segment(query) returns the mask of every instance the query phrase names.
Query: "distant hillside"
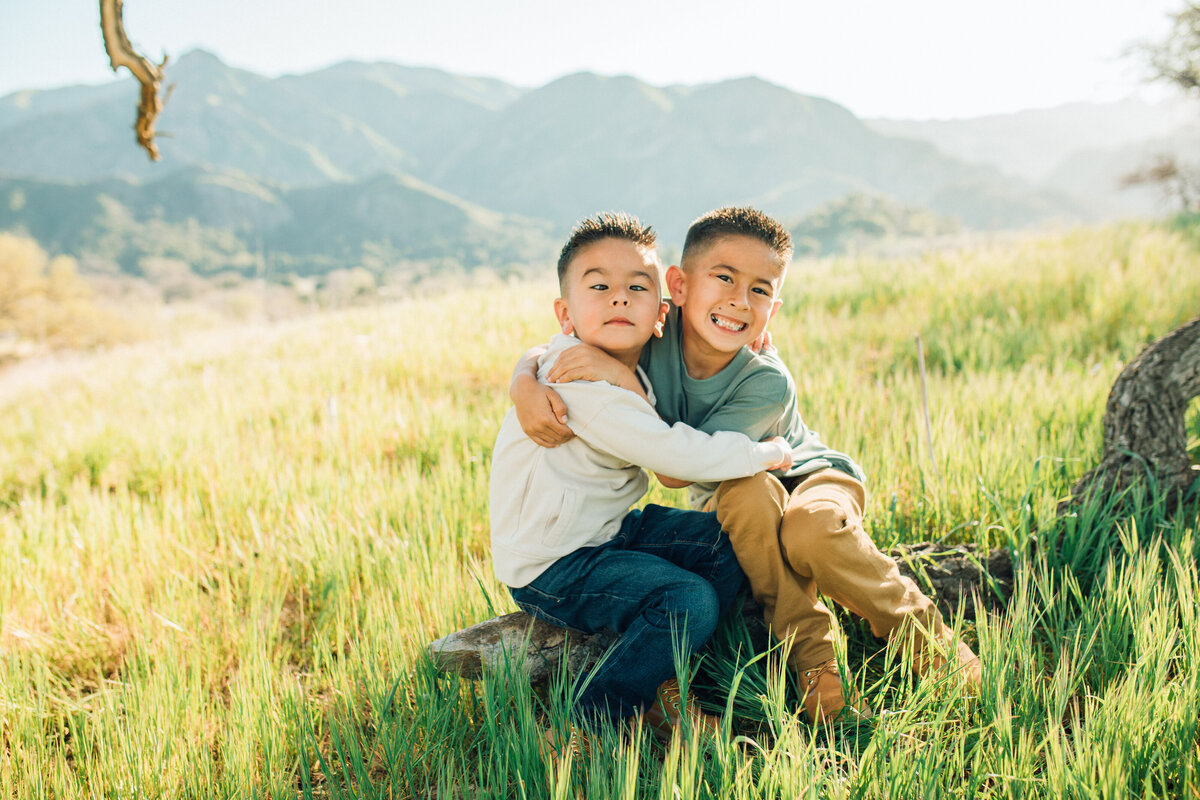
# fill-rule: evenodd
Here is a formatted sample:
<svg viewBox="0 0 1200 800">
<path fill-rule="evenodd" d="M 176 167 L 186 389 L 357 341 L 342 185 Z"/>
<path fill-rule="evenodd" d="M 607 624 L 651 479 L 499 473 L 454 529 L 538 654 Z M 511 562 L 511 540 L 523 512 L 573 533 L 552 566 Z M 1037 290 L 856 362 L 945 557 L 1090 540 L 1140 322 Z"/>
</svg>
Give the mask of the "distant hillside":
<svg viewBox="0 0 1200 800">
<path fill-rule="evenodd" d="M 1195 125 L 1200 118 L 1200 105 L 1185 98 L 1154 104 L 1132 99 L 1112 104 L 1071 104 L 1053 108 L 958 120 L 870 120 L 867 124 L 880 133 L 922 140 L 955 157 L 993 167 L 1005 173 L 1030 181 L 1044 189 L 1077 198 L 1094 214 L 1102 218 L 1160 215 L 1171 210 L 1151 189 L 1122 189 L 1119 178 L 1159 154 L 1175 154 L 1188 160 L 1188 154 L 1197 152 L 1200 134 Z"/>
<path fill-rule="evenodd" d="M 165 161 L 156 165 L 129 144 L 136 94 L 132 81 L 123 83 L 127 90 L 119 94 L 107 86 L 95 97 L 68 103 L 53 90 L 45 100 L 36 94 L 27 99 L 29 107 L 45 107 L 45 112 L 16 114 L 14 123 L 0 127 L 0 174 L 64 181 L 77 181 L 118 176 L 152 180 L 185 165 L 235 171 L 287 185 L 311 185 L 363 177 L 374 172 L 411 166 L 412 157 L 359 121 L 261 76 L 229 67 L 203 51 L 193 51 L 173 65 L 167 78 L 175 85 L 158 125 Z M 0 122 L 12 112 L 0 112 Z M 13 105 L 7 97 L 0 105 Z"/>
<path fill-rule="evenodd" d="M 360 265 L 377 274 L 400 271 L 420 274 L 435 269 L 470 269 L 483 266 L 506 270 L 551 259 L 557 246 L 548 223 L 487 211 L 400 173 L 380 174 L 359 183 L 340 183 L 317 187 L 290 188 L 235 174 L 196 169 L 182 170 L 143 185 L 126 178 L 109 178 L 76 185 L 0 177 L 0 230 L 24 231 L 54 252 L 79 254 L 86 266 L 103 271 L 136 272 L 142 259 L 155 255 L 181 259 L 201 274 L 229 270 L 250 273 L 263 269 L 306 275 Z"/>
<path fill-rule="evenodd" d="M 520 96 L 523 91 L 499 80 L 458 76 L 434 69 L 405 67 L 386 63 L 345 62 L 307 75 L 282 77 L 276 83 L 278 88 L 292 93 L 329 112 L 335 112 L 344 119 L 356 121 L 394 147 L 409 169 L 428 176 L 443 163 L 448 147 L 485 122 L 496 111 Z"/>
<path fill-rule="evenodd" d="M 1122 177 L 1145 167 L 1157 159 L 1165 156 L 1174 158 L 1194 171 L 1200 168 L 1197 158 L 1200 153 L 1200 125 L 1194 123 L 1179 127 L 1169 135 L 1113 147 L 1077 151 L 1064 160 L 1047 179 L 1047 183 L 1063 186 L 1078 194 L 1089 194 L 1098 200 L 1107 200 L 1109 216 L 1129 216 L 1135 214 L 1151 217 L 1180 211 L 1175 199 L 1167 195 L 1162 186 L 1122 187 Z M 1196 118 L 1200 121 L 1200 107 Z"/>
<path fill-rule="evenodd" d="M 953 215 L 972 227 L 1028 226 L 1050 218 L 1079 218 L 1083 209 L 986 170 L 945 157 L 929 145 L 876 134 L 844 108 L 824 99 L 803 96 L 753 77 L 697 87 L 651 87 L 632 78 L 580 74 L 561 79 L 526 94 L 494 115 L 430 180 L 483 205 L 569 222 L 574 209 L 621 207 L 646 216 L 666 231 L 682 230 L 690 219 L 719 204 L 754 203 L 783 218 L 793 217 L 846 194 L 870 192 Z"/>
<path fill-rule="evenodd" d="M 865 121 L 872 129 L 889 136 L 899 136 L 927 141 L 945 153 L 972 163 L 989 165 L 1007 173 L 1038 183 L 1045 181 L 1059 165 L 1074 153 L 1086 150 L 1106 150 L 1164 137 L 1198 118 L 1200 110 L 1195 104 L 1181 100 L 1156 104 L 1131 99 L 1109 104 L 1076 103 L 1050 108 L 964 119 L 942 120 L 914 120 L 874 119 Z"/>
<path fill-rule="evenodd" d="M 241 175 L 280 198 L 288 192 L 287 214 L 311 207 L 300 190 L 330 190 L 338 206 L 356 205 L 355 224 L 335 240 L 359 231 L 388 239 L 378 222 L 389 207 L 379 188 L 409 193 L 405 209 L 420 196 L 446 211 L 437 198 L 458 197 L 472 208 L 466 230 L 489 230 L 475 222 L 518 216 L 537 220 L 556 236 L 579 217 L 604 208 L 623 208 L 647 217 L 671 244 L 693 217 L 719 204 L 752 203 L 788 220 L 849 194 L 874 194 L 950 216 L 973 228 L 1021 227 L 1089 217 L 1087 204 L 944 154 L 928 143 L 880 134 L 835 103 L 748 78 L 700 86 L 653 87 L 632 78 L 578 74 L 529 91 L 495 80 L 381 63 L 346 62 L 317 72 L 272 79 L 229 67 L 211 54 L 196 50 L 171 63 L 166 78 L 175 86 L 159 124 L 163 162 L 152 165 L 131 142 L 135 94 L 134 83 L 21 92 L 0 99 L 0 175 L 58 185 L 124 181 L 122 205 L 139 206 L 128 197 L 184 168 L 192 175 Z M 270 223 L 263 239 L 314 254 L 313 228 Z M 433 240 L 455 253 L 475 252 L 476 240 L 452 241 L 441 228 Z M 336 261 L 354 246 L 330 246 L 324 257 Z M 351 186 L 384 204 L 365 209 Z M 379 175 L 406 175 L 400 182 L 372 182 Z M 283 241 L 285 236 L 300 237 L 304 246 Z M 192 217 L 218 212 L 198 208 Z"/>
</svg>

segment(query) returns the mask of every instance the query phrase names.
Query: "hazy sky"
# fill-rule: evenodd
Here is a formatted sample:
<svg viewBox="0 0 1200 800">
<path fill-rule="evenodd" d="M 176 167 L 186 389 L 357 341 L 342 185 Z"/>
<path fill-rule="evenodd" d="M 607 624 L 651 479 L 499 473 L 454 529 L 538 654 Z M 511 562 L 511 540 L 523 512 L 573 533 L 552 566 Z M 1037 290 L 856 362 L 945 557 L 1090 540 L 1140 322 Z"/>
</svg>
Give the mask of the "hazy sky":
<svg viewBox="0 0 1200 800">
<path fill-rule="evenodd" d="M 132 42 L 155 60 L 202 46 L 233 65 L 268 75 L 310 71 L 345 59 L 378 60 L 440 67 L 458 73 L 499 77 L 522 86 L 535 86 L 578 70 L 633 75 L 653 84 L 697 83 L 753 74 L 806 94 L 828 97 L 864 117 L 964 117 L 1080 101 L 1111 101 L 1135 94 L 1160 98 L 1167 89 L 1146 87 L 1143 62 L 1124 54 L 1134 42 L 1161 39 L 1169 29 L 1169 14 L 1183 7 L 1183 0 L 779 0 L 736 4 L 703 0 L 621 0 L 574 2 L 567 0 L 423 0 L 419 2 L 345 0 L 125 0 L 126 29 Z M 0 97 L 15 90 L 114 80 L 101 43 L 96 0 L 0 0 Z"/>
</svg>

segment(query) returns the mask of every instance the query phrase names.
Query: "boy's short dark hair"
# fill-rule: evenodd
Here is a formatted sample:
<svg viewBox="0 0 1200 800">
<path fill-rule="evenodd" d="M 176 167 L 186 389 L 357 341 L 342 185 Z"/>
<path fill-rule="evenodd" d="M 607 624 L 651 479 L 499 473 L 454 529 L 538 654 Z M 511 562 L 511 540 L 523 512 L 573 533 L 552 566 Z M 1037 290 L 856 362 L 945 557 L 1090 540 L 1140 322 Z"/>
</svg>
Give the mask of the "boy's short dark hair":
<svg viewBox="0 0 1200 800">
<path fill-rule="evenodd" d="M 727 236 L 736 235 L 748 236 L 760 240 L 770 248 L 786 267 L 792 256 L 793 250 L 791 235 L 783 225 L 769 215 L 751 207 L 722 207 L 709 212 L 696 219 L 688 229 L 680 261 L 687 260 L 688 254 Z"/>
<path fill-rule="evenodd" d="M 646 248 L 653 248 L 656 243 L 656 235 L 651 226 L 643 224 L 636 216 L 623 212 L 602 212 L 578 222 L 561 250 L 557 266 L 560 288 L 570 263 L 580 249 L 588 245 L 604 239 L 612 238 L 626 240 Z"/>
</svg>

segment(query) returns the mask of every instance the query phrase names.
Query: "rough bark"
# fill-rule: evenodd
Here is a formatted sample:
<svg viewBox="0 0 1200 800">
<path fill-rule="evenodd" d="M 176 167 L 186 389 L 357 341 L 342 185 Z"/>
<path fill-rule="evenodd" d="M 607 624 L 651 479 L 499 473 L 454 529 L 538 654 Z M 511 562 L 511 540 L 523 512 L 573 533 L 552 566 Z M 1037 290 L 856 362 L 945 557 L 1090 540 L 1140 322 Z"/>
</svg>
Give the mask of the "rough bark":
<svg viewBox="0 0 1200 800">
<path fill-rule="evenodd" d="M 606 631 L 591 635 L 553 625 L 519 611 L 481 622 L 437 640 L 428 645 L 428 652 L 440 670 L 459 674 L 471 678 L 479 677 L 485 669 L 502 669 L 509 665 L 524 672 L 532 685 L 542 684 L 564 666 L 568 674 L 576 674 L 595 661 L 616 636 Z M 563 665 L 564 655 L 569 661 Z"/>
<path fill-rule="evenodd" d="M 560 669 L 574 675 L 596 660 L 615 638 L 607 632 L 591 635 L 561 628 L 531 617 L 522 611 L 482 622 L 439 639 L 428 646 L 429 654 L 441 670 L 477 678 L 484 669 L 502 668 L 509 664 L 523 671 L 530 682 L 536 685 L 546 681 Z M 948 618 L 960 612 L 966 619 L 974 619 L 980 607 L 991 609 L 1003 606 L 1013 586 L 1013 564 L 1011 554 L 1002 548 L 984 554 L 978 547 L 962 545 L 948 549 L 928 542 L 892 549 L 889 554 L 896 560 L 901 572 L 911 578 L 933 598 Z M 761 608 L 750 600 L 740 609 L 751 629 L 766 638 Z"/>
<path fill-rule="evenodd" d="M 1170 502 L 1176 502 L 1194 486 L 1200 474 L 1191 463 L 1186 447 L 1186 414 L 1190 400 L 1200 395 L 1200 316 L 1146 347 L 1118 376 L 1109 394 L 1104 419 L 1104 448 L 1101 461 L 1080 480 L 1072 490 L 1072 500 L 1078 502 L 1093 494 L 1120 491 L 1149 480 L 1156 491 L 1167 495 Z"/>
<path fill-rule="evenodd" d="M 137 119 L 134 126 L 138 143 L 146 150 L 150 159 L 156 161 L 161 158 L 155 141 L 155 123 L 165 101 L 162 92 L 163 68 L 167 62 L 165 55 L 161 64 L 156 65 L 135 51 L 125 33 L 123 21 L 123 0 L 100 0 L 101 29 L 110 64 L 114 72 L 124 65 L 139 83 L 141 88 Z"/>
</svg>

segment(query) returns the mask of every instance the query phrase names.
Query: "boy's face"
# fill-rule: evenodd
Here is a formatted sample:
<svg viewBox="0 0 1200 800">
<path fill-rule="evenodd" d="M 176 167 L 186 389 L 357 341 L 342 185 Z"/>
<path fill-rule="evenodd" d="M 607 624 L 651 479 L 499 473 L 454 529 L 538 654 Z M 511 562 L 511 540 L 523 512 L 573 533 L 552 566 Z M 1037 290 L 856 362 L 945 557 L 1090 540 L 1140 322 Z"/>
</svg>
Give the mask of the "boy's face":
<svg viewBox="0 0 1200 800">
<path fill-rule="evenodd" d="M 655 249 L 642 247 L 624 239 L 609 238 L 592 243 L 579 250 L 569 264 L 562 286 L 562 296 L 555 301 L 555 312 L 564 333 L 573 333 L 583 342 L 598 347 L 632 367 L 658 324 L 665 316 L 667 305 L 662 302 L 658 278 L 659 264 Z"/>
<path fill-rule="evenodd" d="M 672 266 L 667 270 L 667 283 L 674 304 L 680 307 L 683 336 L 710 353 L 734 355 L 744 346 L 759 338 L 782 303 L 779 295 L 787 267 L 770 247 L 752 236 L 733 235 L 718 239 L 689 257 L 683 268 Z"/>
</svg>

